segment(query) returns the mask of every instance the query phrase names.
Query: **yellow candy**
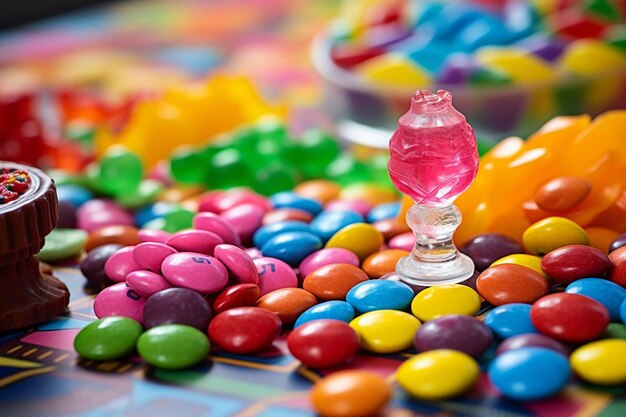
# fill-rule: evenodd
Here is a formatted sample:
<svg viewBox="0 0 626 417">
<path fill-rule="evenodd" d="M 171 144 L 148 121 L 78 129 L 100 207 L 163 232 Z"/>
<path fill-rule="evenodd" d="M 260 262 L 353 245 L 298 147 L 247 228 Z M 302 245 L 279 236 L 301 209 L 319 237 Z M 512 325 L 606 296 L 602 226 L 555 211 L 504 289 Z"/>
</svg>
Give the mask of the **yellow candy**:
<svg viewBox="0 0 626 417">
<path fill-rule="evenodd" d="M 341 200 L 354 201 L 361 201 L 366 202 L 374 206 L 386 203 L 395 202 L 399 195 L 394 191 L 387 188 L 370 184 L 355 184 L 346 187 L 339 193 L 339 197 Z"/>
<path fill-rule="evenodd" d="M 419 320 L 413 316 L 405 312 L 394 310 L 378 310 L 366 313 L 354 319 L 350 322 L 350 326 L 358 333 L 361 347 L 366 350 L 377 353 L 388 353 L 399 352 L 412 346 L 414 336 L 421 324 Z"/>
<path fill-rule="evenodd" d="M 592 383 L 606 385 L 613 385 L 626 383 L 626 362 L 623 357 L 626 352 L 626 340 L 622 339 L 607 339 L 586 344 L 575 350 L 570 357 L 570 363 L 574 371 L 583 379 Z"/>
<path fill-rule="evenodd" d="M 500 47 L 486 47 L 477 51 L 476 55 L 478 63 L 486 67 L 490 67 L 501 71 L 509 75 L 514 82 L 521 84 L 530 84 L 540 82 L 552 81 L 557 79 L 557 75 L 554 69 L 546 62 L 537 57 L 519 49 Z"/>
<path fill-rule="evenodd" d="M 553 250 L 567 245 L 576 244 L 589 245 L 590 242 L 587 233 L 579 225 L 568 219 L 554 216 L 546 218 L 535 223 L 528 228 L 524 233 L 522 238 L 525 246 L 531 253 L 542 256 Z"/>
<path fill-rule="evenodd" d="M 403 55 L 394 53 L 387 53 L 371 59 L 362 64 L 358 65 L 354 70 L 360 77 L 367 81 L 380 86 L 390 87 L 415 88 L 429 84 L 431 81 L 429 74 L 423 69 Z"/>
<path fill-rule="evenodd" d="M 414 298 L 411 305 L 411 309 L 414 315 L 422 321 L 426 321 L 435 319 L 444 315 L 453 314 L 460 314 L 472 316 L 476 314 L 479 310 L 481 305 L 481 299 L 477 292 L 471 288 L 460 284 L 449 284 L 447 285 L 435 286 L 426 289 L 417 294 Z"/>
<path fill-rule="evenodd" d="M 425 400 L 439 400 L 453 397 L 463 393 L 473 386 L 480 373 L 479 367 L 474 359 L 468 355 L 459 351 L 444 349 L 439 349 L 418 354 L 401 364 L 397 372 L 396 377 L 401 387 L 417 398 Z"/>
<path fill-rule="evenodd" d="M 383 234 L 370 225 L 365 223 L 357 223 L 345 227 L 332 236 L 325 246 L 328 248 L 338 247 L 352 251 L 363 261 L 366 257 L 375 252 L 380 248 L 384 241 Z"/>
<path fill-rule="evenodd" d="M 541 268 L 541 258 L 537 256 L 525 254 L 512 254 L 499 259 L 491 264 L 490 266 L 493 266 L 501 264 L 515 264 L 527 267 L 539 273 L 548 279 L 549 278 Z"/>
</svg>

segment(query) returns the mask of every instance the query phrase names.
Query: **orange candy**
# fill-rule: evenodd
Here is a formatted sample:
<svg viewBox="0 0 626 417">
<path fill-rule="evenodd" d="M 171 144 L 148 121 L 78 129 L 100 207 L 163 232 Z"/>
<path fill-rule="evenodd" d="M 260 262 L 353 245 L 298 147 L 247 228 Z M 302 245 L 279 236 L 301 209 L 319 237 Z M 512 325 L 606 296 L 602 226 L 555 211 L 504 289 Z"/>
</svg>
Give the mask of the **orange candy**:
<svg viewBox="0 0 626 417">
<path fill-rule="evenodd" d="M 487 301 L 496 306 L 512 303 L 532 303 L 547 293 L 549 289 L 548 281 L 539 273 L 531 269 L 524 266 L 513 264 L 501 264 L 489 268 L 481 273 L 478 277 L 476 283 L 476 287 L 480 295 Z"/>
<path fill-rule="evenodd" d="M 118 244 L 124 246 L 130 246 L 139 244 L 140 242 L 138 235 L 138 230 L 136 227 L 125 225 L 113 225 L 107 226 L 95 230 L 91 232 L 85 245 L 85 250 L 89 251 L 93 248 L 107 244 Z"/>
<path fill-rule="evenodd" d="M 339 185 L 331 181 L 325 180 L 311 180 L 300 183 L 292 190 L 297 194 L 305 197 L 314 199 L 323 204 L 337 198 L 341 189 Z"/>
<path fill-rule="evenodd" d="M 305 311 L 311 307 L 317 304 L 317 300 L 313 294 L 301 288 L 282 288 L 270 292 L 261 297 L 256 303 L 256 307 L 264 308 L 277 314 L 281 320 L 283 324 L 289 324 L 294 323 L 299 316 Z"/>
<path fill-rule="evenodd" d="M 361 269 L 349 264 L 330 264 L 317 269 L 309 274 L 303 281 L 303 288 L 311 293 L 321 300 L 325 301 L 332 300 L 345 300 L 346 295 L 352 287 L 360 283 L 369 279 L 367 274 Z"/>
<path fill-rule="evenodd" d="M 410 254 L 410 252 L 399 249 L 387 249 L 375 253 L 367 257 L 362 264 L 363 271 L 371 278 L 379 278 L 386 274 L 394 271 L 397 263 L 401 258 Z"/>
</svg>

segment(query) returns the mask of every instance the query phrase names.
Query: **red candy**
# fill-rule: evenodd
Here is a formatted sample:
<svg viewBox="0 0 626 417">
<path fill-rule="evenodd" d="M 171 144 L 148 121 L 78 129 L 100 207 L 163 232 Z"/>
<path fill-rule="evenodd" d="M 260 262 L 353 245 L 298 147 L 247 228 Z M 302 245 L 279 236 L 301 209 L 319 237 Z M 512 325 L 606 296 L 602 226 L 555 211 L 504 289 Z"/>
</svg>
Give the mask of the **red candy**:
<svg viewBox="0 0 626 417">
<path fill-rule="evenodd" d="M 609 279 L 619 285 L 626 288 L 626 245 L 615 250 L 609 254 L 609 258 L 612 264 L 610 275 L 609 274 Z"/>
<path fill-rule="evenodd" d="M 341 321 L 324 319 L 308 322 L 298 327 L 291 332 L 287 340 L 288 347 L 293 356 L 309 367 L 316 368 L 328 368 L 341 365 L 348 361 L 355 355 L 359 347 L 359 341 L 357 333 L 347 324 Z"/>
<path fill-rule="evenodd" d="M 610 262 L 609 257 L 600 250 L 590 246 L 582 245 L 569 245 L 553 250 L 544 256 L 541 262 L 541 267 L 545 273 L 557 282 L 567 284 L 579 279 L 589 277 L 602 277 L 610 269 Z"/>
<path fill-rule="evenodd" d="M 261 351 L 270 347 L 275 339 L 280 333 L 282 325 L 278 315 L 262 308 L 254 307 L 238 307 L 223 312 L 214 317 L 209 326 L 208 333 L 210 340 L 219 347 L 228 352 L 238 354 L 249 354 Z"/>
<path fill-rule="evenodd" d="M 559 293 L 546 296 L 535 302 L 531 309 L 531 320 L 533 324 L 541 333 L 562 341 L 575 343 L 591 341 L 601 336 L 610 322 L 610 317 L 607 308 L 598 302 L 583 295 L 564 293 Z"/>
<path fill-rule="evenodd" d="M 538 299 L 547 293 L 549 288 L 547 281 L 542 275 L 535 271 L 524 266 L 513 264 L 501 264 L 489 268 L 482 272 L 478 277 L 476 283 L 476 287 L 480 295 L 490 303 L 496 306 L 512 303 L 531 303 Z"/>
<path fill-rule="evenodd" d="M 249 283 L 242 283 L 244 284 L 239 284 L 228 287 L 219 294 L 212 303 L 213 311 L 217 314 L 230 309 L 238 307 L 250 306 L 254 306 L 260 295 L 260 290 L 257 285 Z"/>
</svg>

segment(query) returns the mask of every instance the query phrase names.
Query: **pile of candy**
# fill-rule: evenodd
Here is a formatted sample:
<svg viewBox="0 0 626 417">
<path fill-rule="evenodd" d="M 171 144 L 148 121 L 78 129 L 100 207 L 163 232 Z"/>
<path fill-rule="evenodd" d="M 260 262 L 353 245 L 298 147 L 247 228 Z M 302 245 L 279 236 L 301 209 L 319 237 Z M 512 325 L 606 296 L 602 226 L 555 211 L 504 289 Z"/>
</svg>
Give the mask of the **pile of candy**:
<svg viewBox="0 0 626 417">
<path fill-rule="evenodd" d="M 28 172 L 12 168 L 3 168 L 0 169 L 0 204 L 8 203 L 17 199 L 21 195 L 27 192 L 30 186 L 31 180 L 30 176 Z"/>
<path fill-rule="evenodd" d="M 500 234 L 482 234 L 467 242 L 461 250 L 471 257 L 480 273 L 466 283 L 415 289 L 399 281 L 393 273 L 397 259 L 408 254 L 414 243 L 412 234 L 396 220 L 400 205 L 393 193 L 383 194 L 373 185 L 342 187 L 325 179 L 301 183 L 292 191 L 266 196 L 240 189 L 203 193 L 198 199 L 198 213 L 193 215 L 189 227 L 173 233 L 148 228 L 104 236 L 97 228 L 91 232 L 81 270 L 93 288 L 107 287 L 97 295 L 93 309 L 100 319 L 84 328 L 76 337 L 75 348 L 82 357 L 95 360 L 113 360 L 137 351 L 147 364 L 166 369 L 183 369 L 202 361 L 209 352 L 242 355 L 263 354 L 284 331 L 289 352 L 306 366 L 317 369 L 330 369 L 349 364 L 359 349 L 377 354 L 417 351 L 399 367 L 395 378 L 401 387 L 420 400 L 444 399 L 463 394 L 475 384 L 484 363 L 493 385 L 506 397 L 521 400 L 541 399 L 556 394 L 569 383 L 572 370 L 582 379 L 594 384 L 608 385 L 626 383 L 626 370 L 620 359 L 625 348 L 626 292 L 626 238 L 614 241 L 609 255 L 590 246 L 586 232 L 569 219 L 551 217 L 526 229 L 522 242 Z M 390 383 L 367 371 L 334 372 L 316 384 L 310 394 L 313 405 L 323 415 L 372 415 L 392 397 Z M 483 299 L 492 306 L 482 321 L 472 317 L 481 313 Z M 79 213 L 92 204 L 105 204 L 96 200 L 82 204 Z"/>
</svg>

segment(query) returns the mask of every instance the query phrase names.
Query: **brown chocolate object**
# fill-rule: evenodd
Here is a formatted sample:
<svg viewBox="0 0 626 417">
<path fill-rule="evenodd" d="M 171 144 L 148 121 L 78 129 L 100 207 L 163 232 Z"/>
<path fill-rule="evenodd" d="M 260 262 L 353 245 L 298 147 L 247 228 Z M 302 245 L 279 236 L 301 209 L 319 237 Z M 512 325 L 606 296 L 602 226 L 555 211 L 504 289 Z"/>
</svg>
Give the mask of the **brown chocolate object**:
<svg viewBox="0 0 626 417">
<path fill-rule="evenodd" d="M 40 170 L 13 163 L 1 162 L 0 166 L 12 167 L 28 171 L 33 179 L 30 188 L 16 200 L 0 206 L 0 283 L 3 287 L 0 291 L 0 331 L 15 329 L 54 318 L 66 310 L 69 300 L 69 291 L 63 283 L 49 274 L 45 268 L 40 268 L 39 262 L 34 255 L 39 252 L 44 243 L 45 236 L 51 232 L 56 225 L 58 218 L 56 189 L 53 181 Z"/>
</svg>

